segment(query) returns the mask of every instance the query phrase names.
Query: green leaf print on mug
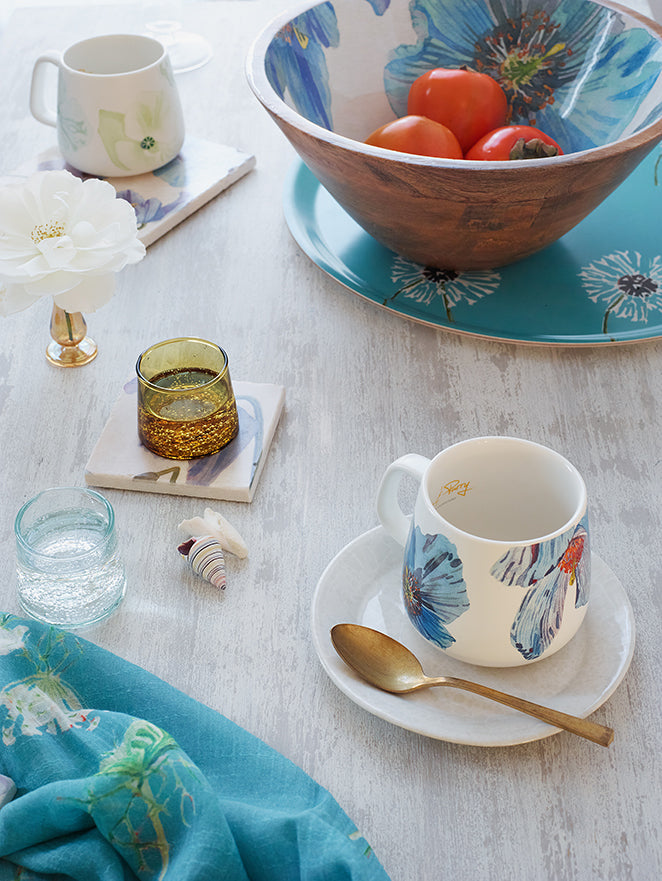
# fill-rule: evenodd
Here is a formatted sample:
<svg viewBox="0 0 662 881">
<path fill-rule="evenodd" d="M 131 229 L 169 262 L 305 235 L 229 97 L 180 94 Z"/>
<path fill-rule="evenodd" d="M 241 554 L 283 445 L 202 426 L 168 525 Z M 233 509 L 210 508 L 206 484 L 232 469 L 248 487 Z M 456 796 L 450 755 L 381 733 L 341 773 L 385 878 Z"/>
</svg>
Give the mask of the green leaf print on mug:
<svg viewBox="0 0 662 881">
<path fill-rule="evenodd" d="M 117 168 L 127 171 L 136 166 L 144 163 L 146 170 L 154 168 L 154 156 L 163 156 L 164 165 L 172 155 L 172 144 L 170 140 L 164 140 L 164 124 L 169 115 L 166 97 L 163 92 L 142 94 L 142 99 L 136 105 L 132 120 L 126 113 L 100 109 L 98 131 L 99 135 L 110 160 Z M 134 138 L 127 132 L 127 128 L 138 136 Z"/>
</svg>

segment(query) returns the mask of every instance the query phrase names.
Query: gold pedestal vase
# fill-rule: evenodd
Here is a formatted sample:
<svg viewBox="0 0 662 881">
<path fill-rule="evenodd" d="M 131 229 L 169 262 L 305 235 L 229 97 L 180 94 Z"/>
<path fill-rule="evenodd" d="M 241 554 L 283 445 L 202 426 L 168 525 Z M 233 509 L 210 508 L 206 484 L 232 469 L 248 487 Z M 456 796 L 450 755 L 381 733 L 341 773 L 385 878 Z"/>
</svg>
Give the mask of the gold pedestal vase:
<svg viewBox="0 0 662 881">
<path fill-rule="evenodd" d="M 50 324 L 50 331 L 52 339 L 46 350 L 46 356 L 50 363 L 59 367 L 79 367 L 92 361 L 97 356 L 97 344 L 87 334 L 87 325 L 83 314 L 79 312 L 69 313 L 54 304 Z"/>
</svg>

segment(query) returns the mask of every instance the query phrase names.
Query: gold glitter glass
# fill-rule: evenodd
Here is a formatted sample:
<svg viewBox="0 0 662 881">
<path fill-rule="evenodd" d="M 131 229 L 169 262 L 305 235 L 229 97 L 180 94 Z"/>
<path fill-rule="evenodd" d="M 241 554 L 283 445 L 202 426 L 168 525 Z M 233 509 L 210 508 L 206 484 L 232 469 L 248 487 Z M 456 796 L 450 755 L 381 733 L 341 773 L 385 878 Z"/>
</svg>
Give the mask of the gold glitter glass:
<svg viewBox="0 0 662 881">
<path fill-rule="evenodd" d="M 138 434 L 143 445 L 156 454 L 167 459 L 189 459 L 216 453 L 230 442 L 238 434 L 238 414 L 225 351 L 213 343 L 198 338 L 178 338 L 157 343 L 141 354 L 136 365 L 138 384 Z"/>
</svg>

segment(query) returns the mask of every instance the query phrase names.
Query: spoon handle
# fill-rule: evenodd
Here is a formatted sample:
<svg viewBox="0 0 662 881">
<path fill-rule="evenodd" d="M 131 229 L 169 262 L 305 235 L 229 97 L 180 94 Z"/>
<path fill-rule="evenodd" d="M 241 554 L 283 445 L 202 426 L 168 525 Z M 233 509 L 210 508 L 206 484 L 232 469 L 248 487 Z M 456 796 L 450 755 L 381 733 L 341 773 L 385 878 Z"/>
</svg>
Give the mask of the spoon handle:
<svg viewBox="0 0 662 881">
<path fill-rule="evenodd" d="M 552 709 L 471 681 L 453 677 L 441 677 L 437 679 L 427 678 L 426 685 L 446 685 L 466 690 L 501 703 L 555 726 L 563 729 L 606 747 L 613 741 L 614 733 L 612 729 L 597 723 Z"/>
</svg>

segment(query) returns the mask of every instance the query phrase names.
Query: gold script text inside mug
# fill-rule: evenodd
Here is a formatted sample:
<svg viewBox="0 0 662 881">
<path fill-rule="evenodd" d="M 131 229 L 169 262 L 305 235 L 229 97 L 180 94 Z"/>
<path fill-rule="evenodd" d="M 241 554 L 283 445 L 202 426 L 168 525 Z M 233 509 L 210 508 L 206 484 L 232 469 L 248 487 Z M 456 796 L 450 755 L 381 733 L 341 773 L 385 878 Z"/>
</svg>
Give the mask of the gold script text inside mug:
<svg viewBox="0 0 662 881">
<path fill-rule="evenodd" d="M 576 515 L 583 501 L 583 484 L 578 474 L 566 461 L 552 453 L 548 457 L 542 448 L 521 446 L 512 449 L 505 444 L 495 457 L 494 444 L 474 445 L 469 456 L 466 448 L 450 447 L 431 467 L 426 480 L 427 495 L 438 514 L 456 528 L 471 535 L 495 541 L 516 542 L 534 541 L 562 530 Z"/>
</svg>

